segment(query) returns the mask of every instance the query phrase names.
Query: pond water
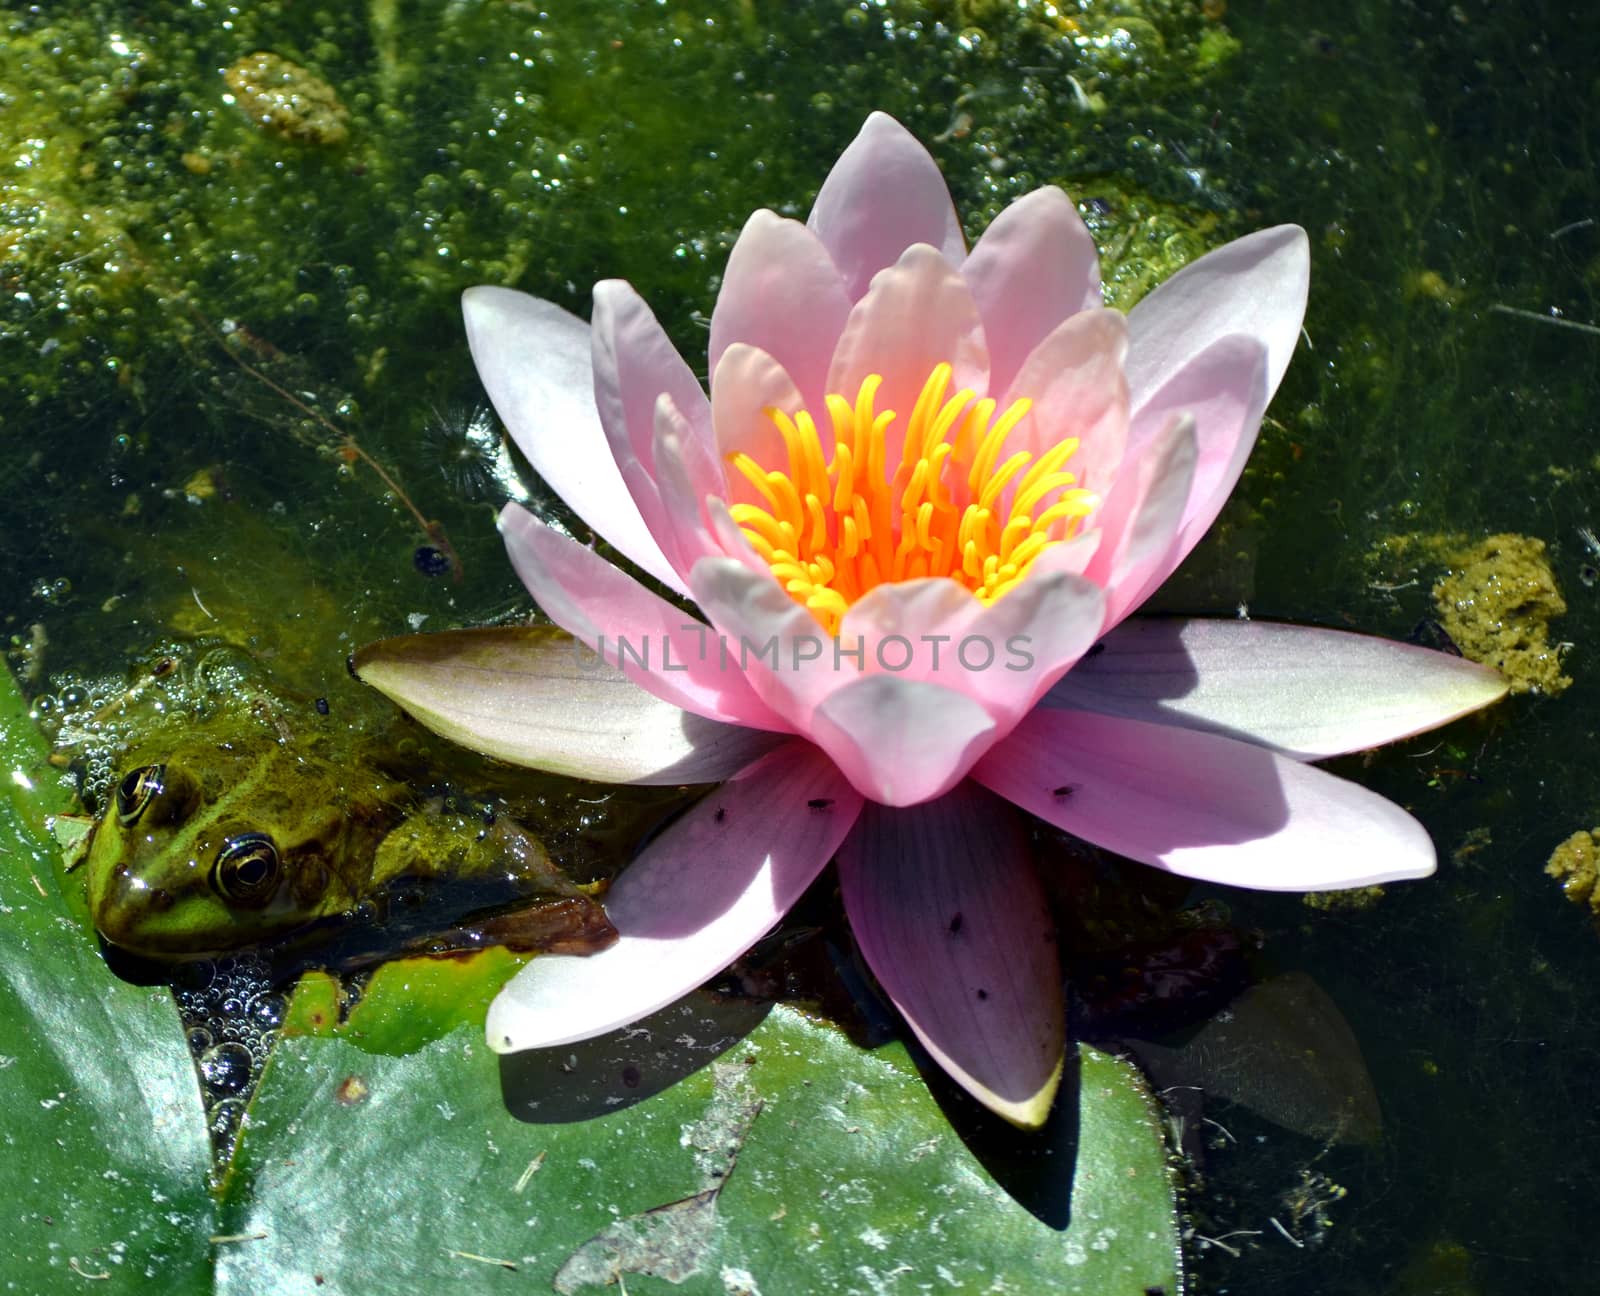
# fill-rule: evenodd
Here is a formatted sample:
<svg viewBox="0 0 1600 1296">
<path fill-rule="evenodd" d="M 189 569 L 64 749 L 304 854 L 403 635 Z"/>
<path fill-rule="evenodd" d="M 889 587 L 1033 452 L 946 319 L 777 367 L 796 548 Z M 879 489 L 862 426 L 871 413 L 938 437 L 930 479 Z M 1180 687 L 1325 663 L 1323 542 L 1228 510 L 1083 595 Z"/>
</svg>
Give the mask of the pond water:
<svg viewBox="0 0 1600 1296">
<path fill-rule="evenodd" d="M 458 293 L 477 282 L 515 285 L 586 315 L 593 281 L 625 277 L 643 292 L 685 355 L 700 355 L 726 249 L 753 208 L 803 216 L 826 169 L 874 108 L 893 113 L 934 151 L 973 236 L 1012 198 L 1048 182 L 1072 193 L 1102 248 L 1111 303 L 1125 308 L 1184 261 L 1247 230 L 1294 221 L 1311 235 L 1312 287 L 1304 338 L 1240 487 L 1214 531 L 1159 598 L 1159 610 L 1298 621 L 1504 652 L 1532 684 L 1480 718 L 1333 767 L 1408 807 L 1435 837 L 1440 872 L 1357 905 L 1218 889 L 1200 894 L 1252 941 L 1252 975 L 1307 974 L 1350 1022 L 1382 1107 L 1382 1135 L 1365 1146 L 1296 1136 L 1243 1107 L 1195 1141 L 1186 1201 L 1191 1289 L 1213 1293 L 1484 1293 L 1592 1290 L 1592 1193 L 1600 1174 L 1600 936 L 1588 907 L 1569 903 L 1544 866 L 1559 842 L 1600 822 L 1592 648 L 1600 580 L 1600 201 L 1594 133 L 1600 27 L 1581 5 L 1278 0 L 924 4 L 396 3 L 148 6 L 100 1 L 0 9 L 0 486 L 7 655 L 48 738 L 79 743 L 77 774 L 103 794 L 120 730 L 106 708 L 165 658 L 330 704 L 338 724 L 381 724 L 388 706 L 344 675 L 345 656 L 381 635 L 505 620 L 532 612 L 494 533 L 494 510 L 511 494 L 558 518 L 561 506 L 514 461 L 483 402 L 459 322 Z M 572 831 L 573 798 L 552 782 L 549 831 Z"/>
</svg>

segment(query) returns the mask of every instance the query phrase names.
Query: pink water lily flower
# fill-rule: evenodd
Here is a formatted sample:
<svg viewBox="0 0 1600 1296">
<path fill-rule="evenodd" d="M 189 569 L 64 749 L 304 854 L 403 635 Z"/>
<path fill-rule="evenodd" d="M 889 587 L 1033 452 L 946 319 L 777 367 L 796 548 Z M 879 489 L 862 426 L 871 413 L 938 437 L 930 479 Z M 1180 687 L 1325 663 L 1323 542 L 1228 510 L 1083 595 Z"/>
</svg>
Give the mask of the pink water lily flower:
<svg viewBox="0 0 1600 1296">
<path fill-rule="evenodd" d="M 1104 307 L 1095 245 L 1068 197 L 1048 186 L 1011 203 L 970 250 L 934 160 L 899 123 L 874 113 L 828 175 L 806 223 L 757 211 L 733 247 L 709 330 L 709 397 L 637 292 L 620 280 L 597 284 L 591 325 L 544 301 L 496 287 L 470 289 L 463 304 L 473 358 L 496 409 L 538 473 L 612 549 L 698 609 L 698 617 L 514 503 L 500 517 L 511 561 L 545 613 L 608 663 L 588 670 L 570 652 L 460 643 L 428 661 L 367 659 L 361 674 L 444 734 L 508 760 L 613 783 L 724 783 L 650 842 L 612 888 L 605 905 L 621 939 L 598 956 L 542 956 L 523 969 L 491 1007 L 486 1035 L 499 1052 L 565 1044 L 633 1023 L 718 973 L 775 924 L 831 859 L 864 958 L 930 1054 L 984 1105 L 1022 1127 L 1043 1122 L 1063 1070 L 1065 1012 L 1052 926 L 1022 811 L 1120 855 L 1197 879 L 1285 891 L 1346 887 L 1428 875 L 1435 855 L 1425 830 L 1399 806 L 1306 762 L 1410 735 L 1487 704 L 1505 691 L 1496 673 L 1446 655 L 1342 632 L 1249 621 L 1125 621 L 1206 532 L 1236 481 L 1299 337 L 1310 271 L 1306 234 L 1294 225 L 1263 230 L 1204 255 L 1124 314 Z"/>
</svg>

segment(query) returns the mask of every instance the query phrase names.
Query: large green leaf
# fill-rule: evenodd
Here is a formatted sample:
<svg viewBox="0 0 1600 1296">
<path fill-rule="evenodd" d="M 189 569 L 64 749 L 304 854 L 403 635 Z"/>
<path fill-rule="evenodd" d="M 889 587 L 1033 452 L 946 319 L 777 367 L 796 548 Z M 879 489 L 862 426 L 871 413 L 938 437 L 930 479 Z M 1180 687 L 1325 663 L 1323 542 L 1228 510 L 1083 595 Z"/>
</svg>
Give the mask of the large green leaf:
<svg viewBox="0 0 1600 1296">
<path fill-rule="evenodd" d="M 224 1199 L 226 1231 L 252 1239 L 222 1252 L 219 1291 L 398 1293 L 488 1282 L 496 1269 L 513 1269 L 558 1292 L 597 1291 L 623 1277 L 628 1291 L 778 1292 L 919 1289 L 985 1290 L 998 1278 L 1016 1290 L 1092 1293 L 1178 1289 L 1173 1197 L 1158 1123 L 1142 1084 L 1128 1066 L 1085 1047 L 1063 1097 L 1068 1134 L 1047 1176 L 1065 1227 L 1055 1227 L 1020 1206 L 961 1141 L 901 1046 L 862 1050 L 836 1029 L 781 1006 L 750 1030 L 756 1011 L 695 996 L 622 1037 L 502 1061 L 485 1049 L 478 1028 L 461 1027 L 404 1057 L 368 1051 L 346 1036 L 288 1038 L 278 1046 L 248 1119 Z"/>
<path fill-rule="evenodd" d="M 124 984 L 109 973 L 83 921 L 81 902 L 73 904 L 58 881 L 57 849 L 43 828 L 46 815 L 64 809 L 67 800 L 8 673 L 0 670 L 0 751 L 7 793 L 0 801 L 0 922 L 5 933 L 0 982 L 0 1199 L 7 1203 L 7 1222 L 0 1230 L 0 1276 L 12 1290 L 30 1293 L 148 1291 L 157 1283 L 166 1294 L 209 1290 L 214 1209 L 206 1187 L 211 1154 L 196 1075 L 169 992 Z"/>
</svg>

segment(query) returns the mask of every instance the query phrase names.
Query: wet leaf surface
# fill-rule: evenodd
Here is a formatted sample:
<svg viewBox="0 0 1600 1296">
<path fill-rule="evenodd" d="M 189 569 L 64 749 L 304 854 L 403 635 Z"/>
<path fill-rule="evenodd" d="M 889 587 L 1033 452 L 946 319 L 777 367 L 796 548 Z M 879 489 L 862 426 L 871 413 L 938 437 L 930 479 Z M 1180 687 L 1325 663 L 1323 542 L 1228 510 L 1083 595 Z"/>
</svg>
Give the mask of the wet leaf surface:
<svg viewBox="0 0 1600 1296">
<path fill-rule="evenodd" d="M 1065 1227 L 1054 1227 L 1022 1207 L 967 1149 L 898 1044 L 864 1052 L 836 1030 L 783 1005 L 731 1032 L 724 1006 L 697 994 L 609 1041 L 552 1052 L 556 1073 L 578 1089 L 611 1076 L 630 1050 L 642 1071 L 659 1069 L 663 1053 L 707 1062 L 678 1083 L 637 1102 L 622 1087 L 592 1108 L 607 1114 L 552 1120 L 523 1103 L 524 1121 L 509 1112 L 518 1059 L 496 1059 L 475 1028 L 461 1027 L 402 1057 L 371 1053 L 338 1036 L 301 1036 L 280 1044 L 252 1107 L 224 1193 L 224 1228 L 250 1240 L 221 1252 L 218 1291 L 414 1291 L 448 1283 L 484 1283 L 486 1268 L 510 1267 L 562 1292 L 599 1291 L 622 1275 L 629 1291 L 721 1291 L 728 1280 L 764 1291 L 852 1290 L 896 1281 L 981 1287 L 997 1276 L 1022 1289 L 1093 1293 L 1176 1286 L 1176 1230 L 1163 1144 L 1150 1101 L 1130 1067 L 1083 1048 L 1076 1083 L 1063 1094 L 1076 1134 L 1050 1169 Z"/>
<path fill-rule="evenodd" d="M 30 1293 L 91 1290 L 103 1293 L 142 1290 L 155 1278 L 168 1293 L 209 1290 L 214 1208 L 206 1188 L 211 1159 L 198 1083 L 170 994 L 165 989 L 130 986 L 112 977 L 82 919 L 82 896 L 70 898 L 77 874 L 60 881 L 55 863 L 59 849 L 45 830 L 47 817 L 69 803 L 8 673 L 0 675 L 0 757 L 7 777 L 0 803 L 0 918 L 5 944 L 0 971 L 0 1194 L 7 1205 L 7 1224 L 0 1231 L 0 1290 Z"/>
</svg>

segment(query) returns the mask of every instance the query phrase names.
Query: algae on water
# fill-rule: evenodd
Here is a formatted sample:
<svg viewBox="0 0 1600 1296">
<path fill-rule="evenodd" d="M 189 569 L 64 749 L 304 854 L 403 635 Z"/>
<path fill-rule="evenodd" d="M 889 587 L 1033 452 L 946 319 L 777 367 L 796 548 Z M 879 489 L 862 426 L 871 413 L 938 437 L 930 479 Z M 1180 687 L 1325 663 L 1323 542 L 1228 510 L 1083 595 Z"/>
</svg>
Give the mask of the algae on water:
<svg viewBox="0 0 1600 1296">
<path fill-rule="evenodd" d="M 1600 918 L 1600 828 L 1575 832 L 1554 849 L 1545 868 L 1546 874 L 1562 880 L 1563 893 L 1575 904 L 1586 905 Z"/>
<path fill-rule="evenodd" d="M 1533 692 L 1557 695 L 1573 682 L 1560 668 L 1564 644 L 1549 642 L 1548 622 L 1568 610 L 1548 561 L 1543 540 L 1504 532 L 1455 553 L 1450 560 L 1451 570 L 1434 584 L 1433 596 L 1441 624 L 1466 657 L 1493 666 L 1510 680 L 1512 693 Z"/>
</svg>

